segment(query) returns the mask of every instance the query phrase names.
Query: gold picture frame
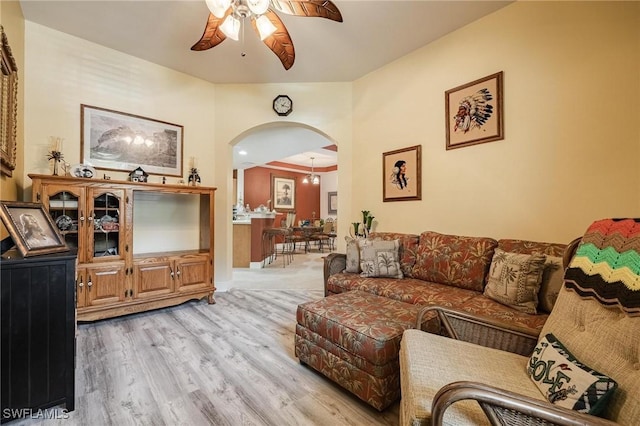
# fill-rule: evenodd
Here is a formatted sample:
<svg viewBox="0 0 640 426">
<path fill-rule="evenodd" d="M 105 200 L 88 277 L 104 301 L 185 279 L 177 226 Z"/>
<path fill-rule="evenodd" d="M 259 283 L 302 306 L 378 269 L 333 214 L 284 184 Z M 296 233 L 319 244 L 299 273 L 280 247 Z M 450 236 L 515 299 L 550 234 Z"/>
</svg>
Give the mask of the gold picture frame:
<svg viewBox="0 0 640 426">
<path fill-rule="evenodd" d="M 446 91 L 445 98 L 446 146 L 446 150 L 454 149 L 504 139 L 503 106 L 503 71 L 496 73 Z"/>
<path fill-rule="evenodd" d="M 13 201 L 0 201 L 0 216 L 4 224 L 21 254 L 24 257 L 60 252 L 69 250 L 65 243 L 64 239 L 49 214 L 40 203 L 33 203 Z"/>
<path fill-rule="evenodd" d="M 16 166 L 17 139 L 18 83 L 18 69 L 9 46 L 7 37 L 2 26 L 0 24 L 0 36 L 1 40 L 0 53 L 1 68 L 0 99 L 0 173 L 11 177 Z"/>
<path fill-rule="evenodd" d="M 396 201 L 400 201 L 421 200 L 421 145 L 417 145 L 383 153 L 383 202 Z"/>
</svg>

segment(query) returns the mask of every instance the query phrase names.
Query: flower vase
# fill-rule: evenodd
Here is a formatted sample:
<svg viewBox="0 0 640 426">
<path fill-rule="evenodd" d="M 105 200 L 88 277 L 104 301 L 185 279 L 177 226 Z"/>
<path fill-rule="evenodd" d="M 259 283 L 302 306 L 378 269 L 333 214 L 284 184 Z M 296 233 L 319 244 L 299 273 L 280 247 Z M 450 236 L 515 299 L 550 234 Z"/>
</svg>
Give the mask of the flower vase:
<svg viewBox="0 0 640 426">
<path fill-rule="evenodd" d="M 54 159 L 53 162 L 53 175 L 56 176 L 60 173 L 58 173 L 59 169 L 59 161 L 56 159 Z"/>
<path fill-rule="evenodd" d="M 372 222 L 374 218 L 373 216 L 367 216 L 366 225 L 367 232 L 368 231 L 370 231 L 372 226 Z"/>
<path fill-rule="evenodd" d="M 359 227 L 360 223 L 355 222 L 353 223 L 352 224 L 353 228 L 353 232 L 352 237 L 358 237 L 359 235 Z"/>
</svg>

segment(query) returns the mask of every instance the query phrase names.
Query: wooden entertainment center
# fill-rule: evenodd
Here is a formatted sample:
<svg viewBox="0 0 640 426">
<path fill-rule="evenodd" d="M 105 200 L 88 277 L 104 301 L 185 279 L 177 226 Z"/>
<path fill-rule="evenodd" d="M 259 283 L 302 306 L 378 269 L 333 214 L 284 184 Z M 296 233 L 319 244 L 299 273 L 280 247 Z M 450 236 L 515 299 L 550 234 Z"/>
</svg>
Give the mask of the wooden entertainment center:
<svg viewBox="0 0 640 426">
<path fill-rule="evenodd" d="M 41 202 L 50 213 L 69 247 L 77 252 L 76 291 L 78 321 L 90 321 L 176 305 L 189 300 L 207 298 L 209 303 L 214 303 L 214 197 L 216 188 L 208 187 L 133 182 L 30 174 L 33 183 L 32 194 L 34 202 Z M 175 213 L 168 219 L 153 224 L 156 233 L 149 233 L 154 241 L 142 245 L 144 252 L 134 246 L 136 232 L 134 221 L 138 204 L 146 206 L 148 218 L 161 213 L 163 197 L 168 198 Z M 173 250 L 170 235 L 177 235 L 190 225 L 180 221 L 195 216 L 196 240 L 189 247 Z M 182 214 L 181 210 L 195 203 L 197 211 Z M 142 231 L 142 223 L 137 227 Z"/>
</svg>

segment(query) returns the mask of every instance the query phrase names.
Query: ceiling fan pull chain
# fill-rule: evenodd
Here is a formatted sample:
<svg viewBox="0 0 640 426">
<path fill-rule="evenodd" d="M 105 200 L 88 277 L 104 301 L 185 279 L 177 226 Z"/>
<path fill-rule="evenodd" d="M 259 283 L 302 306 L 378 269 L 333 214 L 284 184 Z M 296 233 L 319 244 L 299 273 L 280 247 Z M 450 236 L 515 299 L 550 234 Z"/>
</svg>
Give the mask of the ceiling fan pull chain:
<svg viewBox="0 0 640 426">
<path fill-rule="evenodd" d="M 241 40 L 241 56 L 244 57 L 246 56 L 245 48 L 245 22 L 246 18 L 243 18 L 241 22 L 241 36 L 240 34 Z"/>
</svg>

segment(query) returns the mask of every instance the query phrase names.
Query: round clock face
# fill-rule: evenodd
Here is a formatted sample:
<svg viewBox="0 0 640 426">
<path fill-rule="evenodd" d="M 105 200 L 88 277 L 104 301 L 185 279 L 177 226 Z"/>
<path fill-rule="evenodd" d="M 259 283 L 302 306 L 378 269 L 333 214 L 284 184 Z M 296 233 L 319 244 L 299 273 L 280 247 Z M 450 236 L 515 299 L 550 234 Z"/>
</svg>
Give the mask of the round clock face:
<svg viewBox="0 0 640 426">
<path fill-rule="evenodd" d="M 276 113 L 281 116 L 287 116 L 292 110 L 293 104 L 291 99 L 286 95 L 279 95 L 274 99 L 273 104 L 273 108 Z"/>
</svg>

